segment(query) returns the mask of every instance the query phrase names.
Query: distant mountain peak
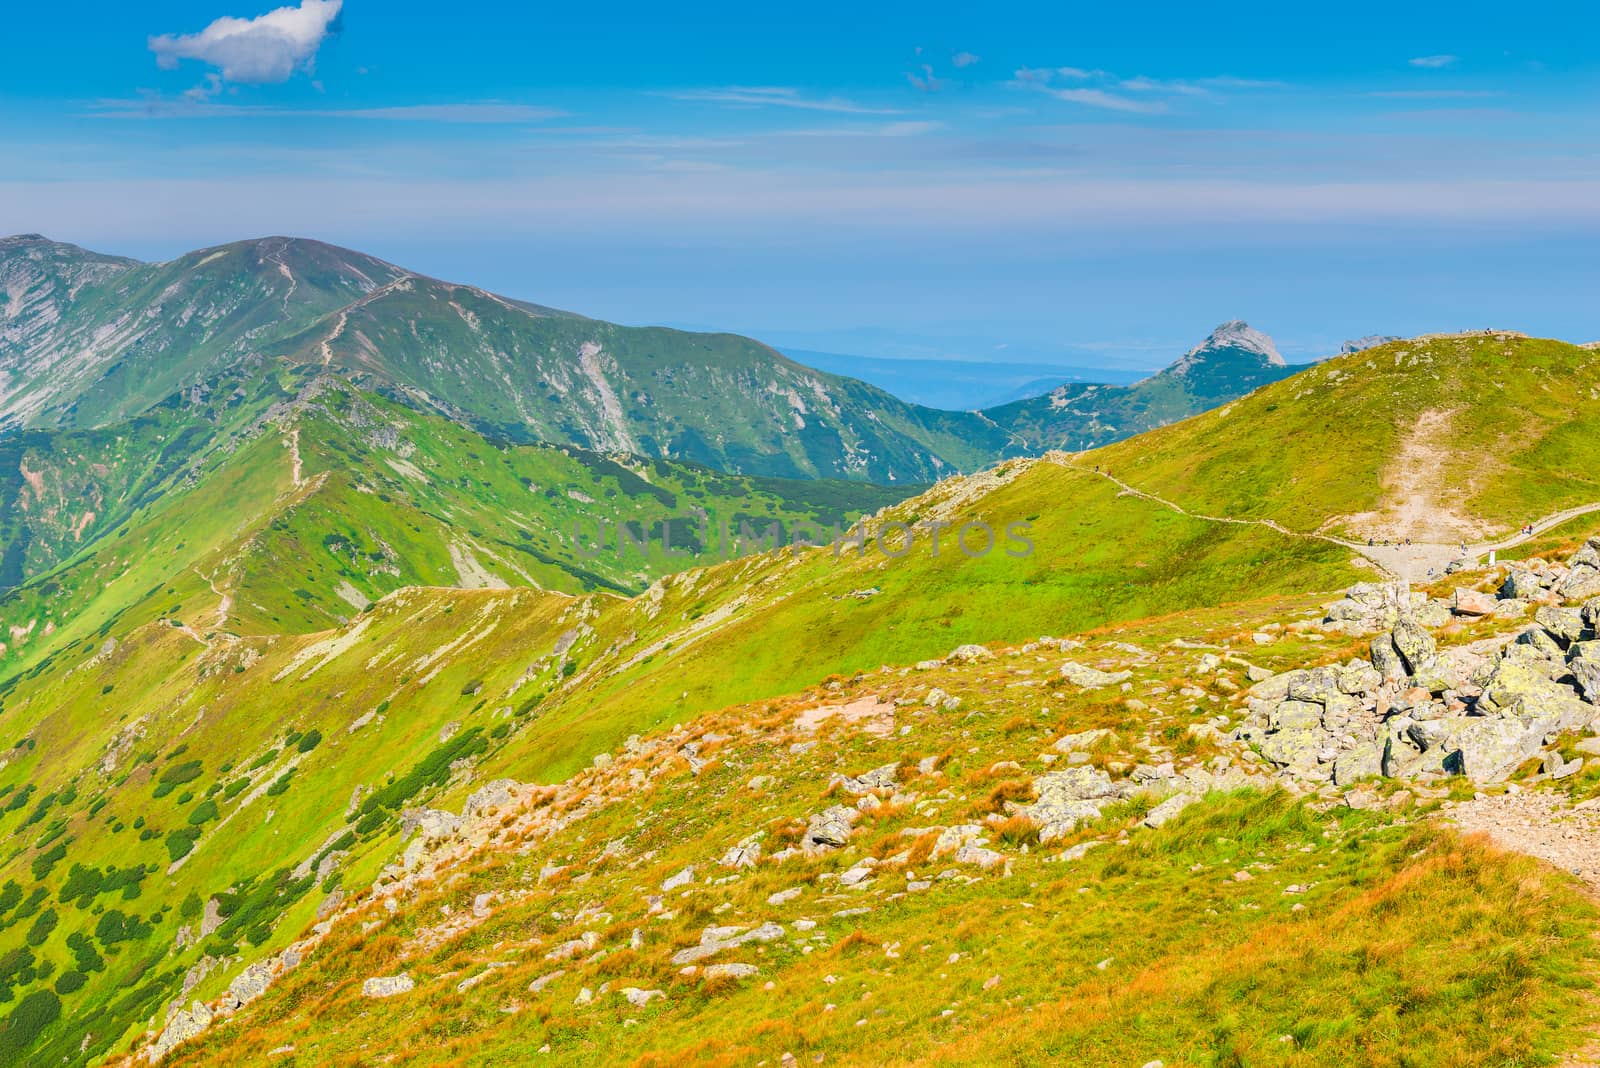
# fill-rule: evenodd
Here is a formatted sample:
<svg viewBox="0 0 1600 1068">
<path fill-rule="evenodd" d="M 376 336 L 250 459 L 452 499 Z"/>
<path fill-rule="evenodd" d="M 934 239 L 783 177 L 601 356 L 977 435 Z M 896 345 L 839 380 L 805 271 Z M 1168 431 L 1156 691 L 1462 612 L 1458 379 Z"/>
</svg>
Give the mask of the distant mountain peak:
<svg viewBox="0 0 1600 1068">
<path fill-rule="evenodd" d="M 1269 366 L 1284 367 L 1286 362 L 1269 336 L 1249 326 L 1245 321 L 1236 319 L 1222 323 L 1200 344 L 1193 348 L 1169 368 L 1172 373 L 1182 375 L 1195 366 L 1206 361 L 1215 354 L 1228 351 L 1241 351 L 1259 355 Z"/>
</svg>

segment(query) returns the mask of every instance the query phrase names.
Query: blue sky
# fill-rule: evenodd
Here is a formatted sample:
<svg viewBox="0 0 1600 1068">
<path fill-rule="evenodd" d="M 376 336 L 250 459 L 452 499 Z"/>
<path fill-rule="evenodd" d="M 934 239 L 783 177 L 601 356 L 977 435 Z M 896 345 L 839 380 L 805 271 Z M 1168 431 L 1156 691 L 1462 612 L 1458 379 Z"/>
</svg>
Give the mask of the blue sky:
<svg viewBox="0 0 1600 1068">
<path fill-rule="evenodd" d="M 734 329 L 788 346 L 889 355 L 943 355 L 1136 367 L 1162 365 L 1221 320 L 1242 316 L 1275 336 L 1290 357 L 1324 355 L 1346 337 L 1496 325 L 1581 340 L 1600 338 L 1600 63 L 1596 6 L 1582 3 L 1104 4 L 707 4 L 513 5 L 311 0 L 272 15 L 270 0 L 12 6 L 0 91 L 0 232 L 31 231 L 148 259 L 247 236 L 287 232 L 353 245 L 416 269 L 620 321 Z"/>
</svg>

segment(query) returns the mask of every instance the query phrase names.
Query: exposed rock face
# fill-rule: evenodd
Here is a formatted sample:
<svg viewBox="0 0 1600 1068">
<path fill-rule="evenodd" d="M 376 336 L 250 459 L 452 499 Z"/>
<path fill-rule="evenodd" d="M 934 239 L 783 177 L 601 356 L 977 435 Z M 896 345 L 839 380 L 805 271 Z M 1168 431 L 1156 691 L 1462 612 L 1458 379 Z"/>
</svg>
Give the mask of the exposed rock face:
<svg viewBox="0 0 1600 1068">
<path fill-rule="evenodd" d="M 213 1013 L 199 1000 L 193 1002 L 191 1008 L 173 1013 L 157 1040 L 147 1053 L 147 1059 L 153 1063 L 160 1060 L 175 1046 L 199 1035 L 211 1022 Z"/>
</svg>

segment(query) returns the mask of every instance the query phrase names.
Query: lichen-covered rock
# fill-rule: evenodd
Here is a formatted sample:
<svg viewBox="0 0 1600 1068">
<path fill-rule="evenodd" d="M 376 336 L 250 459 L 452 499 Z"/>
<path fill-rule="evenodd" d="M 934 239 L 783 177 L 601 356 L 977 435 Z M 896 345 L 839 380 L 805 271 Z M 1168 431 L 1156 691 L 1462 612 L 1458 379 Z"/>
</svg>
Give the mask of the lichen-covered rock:
<svg viewBox="0 0 1600 1068">
<path fill-rule="evenodd" d="M 1268 728 L 1273 731 L 1300 730 L 1321 726 L 1324 709 L 1323 704 L 1291 699 L 1279 703 L 1270 714 L 1268 720 Z"/>
<path fill-rule="evenodd" d="M 861 815 L 860 810 L 837 804 L 809 818 L 807 830 L 802 840 L 802 849 L 809 853 L 821 852 L 842 846 L 847 842 L 854 823 Z"/>
<path fill-rule="evenodd" d="M 1524 568 L 1513 567 L 1499 590 L 1501 599 L 1530 600 L 1537 599 L 1544 594 L 1546 587 L 1542 577 L 1534 571 Z"/>
<path fill-rule="evenodd" d="M 1370 644 L 1370 657 L 1372 665 L 1384 681 L 1392 681 L 1404 678 L 1406 674 L 1405 663 L 1395 648 L 1390 633 L 1383 633 L 1373 638 Z"/>
<path fill-rule="evenodd" d="M 898 775 L 898 765 L 890 763 L 871 770 L 858 776 L 835 776 L 830 783 L 830 787 L 835 786 L 854 796 L 859 796 L 879 789 L 892 788 L 896 783 Z"/>
<path fill-rule="evenodd" d="M 1040 842 L 1049 842 L 1067 834 L 1081 822 L 1098 818 L 1105 803 L 1123 793 L 1104 771 L 1090 766 L 1080 766 L 1046 774 L 1034 779 L 1035 802 L 1018 806 L 1012 810 L 1040 824 Z"/>
<path fill-rule="evenodd" d="M 1573 568 L 1559 588 L 1559 592 L 1563 597 L 1580 600 L 1600 595 L 1600 567 L 1583 565 Z"/>
<path fill-rule="evenodd" d="M 363 983 L 362 993 L 365 998 L 386 998 L 409 992 L 414 988 L 414 981 L 407 975 L 403 973 L 393 976 L 367 978 Z"/>
<path fill-rule="evenodd" d="M 1361 779 L 1383 775 L 1383 747 L 1375 741 L 1364 741 L 1343 752 L 1335 759 L 1333 767 L 1333 779 L 1336 785 L 1344 786 Z"/>
<path fill-rule="evenodd" d="M 1123 671 L 1110 673 L 1091 668 L 1073 661 L 1067 661 L 1060 666 L 1060 674 L 1069 681 L 1076 685 L 1086 689 L 1100 688 L 1121 683 L 1131 678 L 1131 671 Z"/>
<path fill-rule="evenodd" d="M 1268 735 L 1259 742 L 1261 754 L 1274 764 L 1296 768 L 1302 771 L 1317 767 L 1319 760 L 1319 755 L 1324 746 L 1326 737 L 1319 729 L 1302 728 L 1280 730 Z"/>
<path fill-rule="evenodd" d="M 1160 828 L 1173 819 L 1186 808 L 1198 800 L 1194 794 L 1180 793 L 1167 798 L 1148 812 L 1141 823 L 1148 828 Z"/>
<path fill-rule="evenodd" d="M 463 816 L 470 818 L 479 818 L 506 807 L 515 799 L 520 784 L 510 779 L 501 779 L 492 781 L 470 795 L 464 804 Z"/>
<path fill-rule="evenodd" d="M 1446 770 L 1469 777 L 1475 781 L 1490 783 L 1504 780 L 1519 766 L 1539 752 L 1542 744 L 1542 732 L 1531 731 L 1515 719 L 1475 717 L 1465 721 L 1444 745 L 1453 752 L 1445 761 Z"/>
<path fill-rule="evenodd" d="M 1402 659 L 1407 673 L 1414 673 L 1418 667 L 1436 654 L 1436 644 L 1431 634 L 1419 624 L 1411 619 L 1401 618 L 1390 631 L 1390 639 L 1394 648 Z"/>
</svg>

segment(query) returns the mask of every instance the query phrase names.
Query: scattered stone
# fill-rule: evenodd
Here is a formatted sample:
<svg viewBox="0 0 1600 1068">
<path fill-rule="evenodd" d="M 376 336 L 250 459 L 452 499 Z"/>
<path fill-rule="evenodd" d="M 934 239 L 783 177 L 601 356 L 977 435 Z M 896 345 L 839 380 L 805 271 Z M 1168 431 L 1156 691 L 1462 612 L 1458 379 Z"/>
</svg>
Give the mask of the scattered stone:
<svg viewBox="0 0 1600 1068">
<path fill-rule="evenodd" d="M 406 974 L 402 973 L 394 976 L 367 978 L 362 985 L 362 996 L 370 998 L 385 998 L 409 992 L 414 988 L 414 981 Z"/>
<path fill-rule="evenodd" d="M 1131 671 L 1108 673 L 1068 660 L 1061 665 L 1060 674 L 1070 682 L 1085 689 L 1101 688 L 1123 682 L 1133 677 Z"/>
</svg>

